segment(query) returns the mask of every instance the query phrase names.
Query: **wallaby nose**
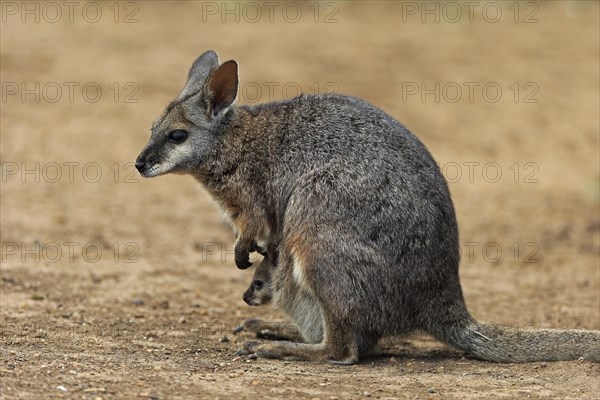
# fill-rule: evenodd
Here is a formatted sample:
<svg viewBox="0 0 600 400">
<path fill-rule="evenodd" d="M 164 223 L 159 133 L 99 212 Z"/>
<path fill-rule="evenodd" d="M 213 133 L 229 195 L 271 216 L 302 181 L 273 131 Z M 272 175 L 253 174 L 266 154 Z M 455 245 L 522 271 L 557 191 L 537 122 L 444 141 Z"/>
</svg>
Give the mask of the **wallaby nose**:
<svg viewBox="0 0 600 400">
<path fill-rule="evenodd" d="M 145 165 L 146 165 L 145 161 L 142 161 L 138 159 L 137 161 L 136 159 L 135 165 L 136 169 L 141 173 L 145 169 Z"/>
<path fill-rule="evenodd" d="M 251 305 L 250 300 L 251 302 L 251 297 L 249 292 L 248 290 L 244 292 L 243 297 L 244 302 L 245 302 L 249 305 Z"/>
</svg>

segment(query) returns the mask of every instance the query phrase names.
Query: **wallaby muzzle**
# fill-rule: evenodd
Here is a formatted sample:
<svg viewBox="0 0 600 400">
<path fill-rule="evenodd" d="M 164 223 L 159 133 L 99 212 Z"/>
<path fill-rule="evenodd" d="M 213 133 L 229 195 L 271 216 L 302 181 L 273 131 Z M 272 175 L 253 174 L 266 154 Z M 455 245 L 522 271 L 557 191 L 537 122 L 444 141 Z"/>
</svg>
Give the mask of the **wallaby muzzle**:
<svg viewBox="0 0 600 400">
<path fill-rule="evenodd" d="M 154 176 L 152 172 L 158 164 L 158 160 L 156 154 L 152 149 L 149 143 L 142 151 L 135 161 L 135 166 L 141 175 L 146 178 Z"/>
<path fill-rule="evenodd" d="M 248 288 L 244 293 L 243 295 L 243 299 L 248 305 L 253 306 L 257 305 L 254 301 L 253 290 L 252 288 Z"/>
</svg>

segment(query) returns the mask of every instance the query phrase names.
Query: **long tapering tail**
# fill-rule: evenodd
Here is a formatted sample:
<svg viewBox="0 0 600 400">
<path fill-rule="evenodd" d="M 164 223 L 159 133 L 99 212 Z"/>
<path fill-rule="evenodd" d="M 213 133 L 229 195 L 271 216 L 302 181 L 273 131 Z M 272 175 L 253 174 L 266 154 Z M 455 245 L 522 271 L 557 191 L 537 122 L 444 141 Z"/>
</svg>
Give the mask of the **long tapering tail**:
<svg viewBox="0 0 600 400">
<path fill-rule="evenodd" d="M 451 346 L 464 350 L 473 357 L 489 361 L 504 362 L 558 361 L 583 359 L 600 363 L 600 331 L 584 330 L 534 329 L 524 329 L 481 323 L 469 318 L 469 322 L 442 326 L 438 326 L 432 334 Z"/>
</svg>

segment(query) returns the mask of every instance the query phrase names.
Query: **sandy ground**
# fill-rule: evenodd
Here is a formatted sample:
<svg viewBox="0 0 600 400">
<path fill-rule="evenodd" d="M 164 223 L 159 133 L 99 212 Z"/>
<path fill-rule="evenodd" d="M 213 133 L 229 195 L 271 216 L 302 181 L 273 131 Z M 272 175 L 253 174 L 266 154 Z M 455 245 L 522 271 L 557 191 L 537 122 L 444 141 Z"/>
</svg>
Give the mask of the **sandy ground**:
<svg viewBox="0 0 600 400">
<path fill-rule="evenodd" d="M 2 2 L 1 36 L 1 230 L 0 397 L 4 399 L 75 398 L 79 399 L 288 398 L 553 398 L 594 399 L 600 392 L 600 365 L 581 361 L 514 365 L 477 362 L 422 335 L 384 340 L 374 356 L 352 367 L 236 358 L 233 352 L 247 337 L 234 337 L 230 330 L 247 317 L 284 319 L 275 309 L 247 307 L 240 298 L 253 272 L 236 270 L 231 253 L 233 238 L 212 201 L 192 178 L 173 175 L 142 181 L 131 165 L 148 139 L 151 122 L 180 90 L 192 61 L 206 49 L 216 49 L 223 60 L 234 58 L 240 63 L 242 103 L 262 102 L 305 93 L 337 91 L 365 98 L 403 122 L 430 148 L 449 180 L 458 215 L 463 253 L 461 276 L 468 307 L 478 319 L 519 326 L 600 329 L 599 6 L 597 2 L 512 3 L 455 2 L 445 6 L 415 2 L 281 3 L 258 10 L 257 3 L 150 2 L 74 2 L 74 7 L 41 3 Z"/>
</svg>

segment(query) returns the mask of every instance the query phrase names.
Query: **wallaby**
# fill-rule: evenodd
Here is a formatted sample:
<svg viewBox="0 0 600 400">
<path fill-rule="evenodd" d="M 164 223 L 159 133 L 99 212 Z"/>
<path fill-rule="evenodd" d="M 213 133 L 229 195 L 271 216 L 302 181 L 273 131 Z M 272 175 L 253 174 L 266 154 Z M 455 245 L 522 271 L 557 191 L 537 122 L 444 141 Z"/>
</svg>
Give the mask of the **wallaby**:
<svg viewBox="0 0 600 400">
<path fill-rule="evenodd" d="M 256 267 L 252 281 L 250 285 L 243 295 L 243 299 L 249 306 L 256 306 L 268 304 L 271 302 L 272 298 L 270 271 L 271 266 L 266 258 Z"/>
<path fill-rule="evenodd" d="M 271 272 L 277 260 L 276 249 L 274 245 L 269 245 L 262 253 L 264 258 L 258 265 L 255 270 L 252 281 L 250 285 L 243 295 L 243 299 L 248 305 L 255 306 L 271 303 L 272 298 L 272 293 L 271 284 L 272 280 L 271 276 Z"/>
<path fill-rule="evenodd" d="M 150 140 L 137 159 L 136 166 L 144 178 L 170 173 L 189 173 L 201 182 L 225 211 L 236 233 L 236 265 L 247 269 L 249 252 L 275 244 L 278 256 L 271 283 L 273 301 L 292 317 L 305 343 L 282 341 L 248 346 L 257 356 L 354 363 L 383 337 L 421 330 L 480 359 L 503 362 L 586 359 L 600 361 L 600 331 L 568 330 L 516 330 L 479 323 L 467 312 L 459 279 L 459 247 L 457 223 L 447 184 L 437 165 L 423 144 L 395 119 L 361 99 L 340 95 L 314 95 L 254 106 L 235 106 L 239 75 L 235 60 L 220 64 L 216 53 L 208 50 L 193 63 L 185 88 L 154 123 Z"/>
<path fill-rule="evenodd" d="M 265 254 L 265 258 L 255 267 L 255 271 L 250 285 L 243 295 L 243 299 L 249 306 L 257 306 L 271 304 L 273 295 L 272 278 L 272 274 L 275 265 L 272 258 L 268 258 Z M 281 340 L 290 340 L 296 342 L 304 342 L 305 340 L 300 331 L 295 323 L 286 323 L 265 321 L 256 319 L 248 319 L 240 326 L 234 329 L 234 333 L 238 333 L 244 330 L 255 333 L 257 337 L 261 338 Z M 247 349 L 243 348 L 238 350 L 238 354 L 244 354 Z M 250 342 L 244 347 L 248 348 L 253 342 Z"/>
</svg>

